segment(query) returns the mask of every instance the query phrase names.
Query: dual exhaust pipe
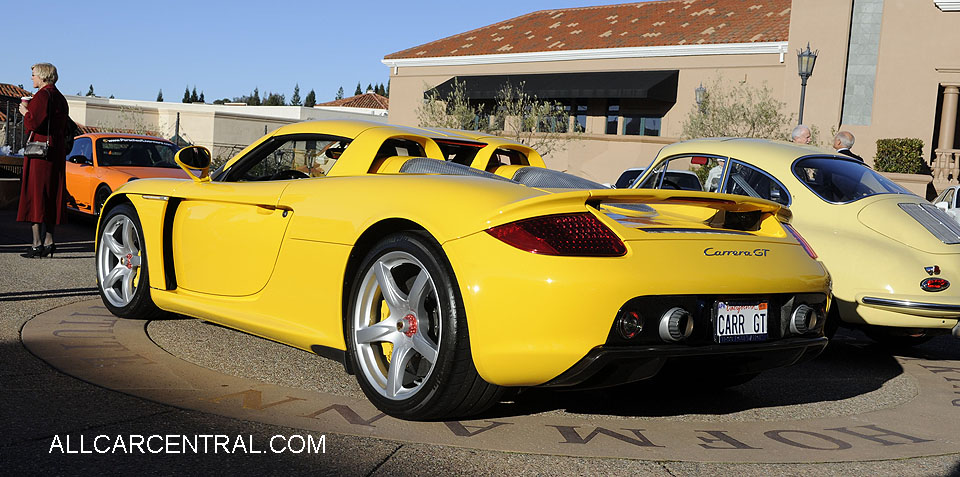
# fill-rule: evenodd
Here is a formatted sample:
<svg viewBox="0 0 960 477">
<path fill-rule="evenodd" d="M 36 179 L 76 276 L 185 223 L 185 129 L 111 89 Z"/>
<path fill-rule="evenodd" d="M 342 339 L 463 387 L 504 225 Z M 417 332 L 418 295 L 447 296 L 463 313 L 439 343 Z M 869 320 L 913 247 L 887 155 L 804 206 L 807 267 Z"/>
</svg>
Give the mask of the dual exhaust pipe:
<svg viewBox="0 0 960 477">
<path fill-rule="evenodd" d="M 694 318 L 690 312 L 680 307 L 673 307 L 663 313 L 658 322 L 658 335 L 664 342 L 678 342 L 690 337 L 694 328 Z M 801 304 L 794 309 L 789 322 L 789 329 L 791 333 L 801 335 L 817 329 L 822 324 L 822 316 L 813 308 L 805 304 Z M 616 322 L 616 328 L 620 336 L 625 339 L 633 339 L 643 330 L 645 321 L 638 311 L 626 311 L 621 313 Z M 953 330 L 953 336 L 960 338 L 960 323 Z"/>
</svg>

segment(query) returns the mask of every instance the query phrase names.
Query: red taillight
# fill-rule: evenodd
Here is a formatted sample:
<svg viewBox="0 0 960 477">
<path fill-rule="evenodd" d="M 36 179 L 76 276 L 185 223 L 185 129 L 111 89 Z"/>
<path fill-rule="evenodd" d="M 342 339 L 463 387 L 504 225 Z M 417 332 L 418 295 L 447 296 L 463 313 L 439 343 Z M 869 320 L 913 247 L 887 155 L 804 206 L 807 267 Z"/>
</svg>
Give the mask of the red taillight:
<svg viewBox="0 0 960 477">
<path fill-rule="evenodd" d="M 811 258 L 816 259 L 819 257 L 817 255 L 810 245 L 791 225 L 787 224 L 782 224 L 785 229 L 798 241 Z"/>
<path fill-rule="evenodd" d="M 617 235 L 591 213 L 576 213 L 545 216 L 518 221 L 488 229 L 487 233 L 504 242 L 519 249 L 538 254 L 565 256 L 624 256 L 627 248 Z"/>
</svg>

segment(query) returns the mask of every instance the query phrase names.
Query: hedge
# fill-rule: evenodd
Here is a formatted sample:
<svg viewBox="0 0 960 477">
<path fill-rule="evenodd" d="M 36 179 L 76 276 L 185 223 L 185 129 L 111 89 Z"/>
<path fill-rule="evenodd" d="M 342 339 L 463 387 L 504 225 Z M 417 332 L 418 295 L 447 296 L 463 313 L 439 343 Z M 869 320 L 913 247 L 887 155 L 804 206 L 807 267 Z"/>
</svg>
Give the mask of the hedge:
<svg viewBox="0 0 960 477">
<path fill-rule="evenodd" d="M 890 138 L 886 139 L 879 139 L 875 142 L 877 146 L 874 167 L 876 171 L 881 172 L 908 173 L 913 174 L 927 174 L 930 170 L 923 157 L 923 140 L 916 138 Z"/>
</svg>

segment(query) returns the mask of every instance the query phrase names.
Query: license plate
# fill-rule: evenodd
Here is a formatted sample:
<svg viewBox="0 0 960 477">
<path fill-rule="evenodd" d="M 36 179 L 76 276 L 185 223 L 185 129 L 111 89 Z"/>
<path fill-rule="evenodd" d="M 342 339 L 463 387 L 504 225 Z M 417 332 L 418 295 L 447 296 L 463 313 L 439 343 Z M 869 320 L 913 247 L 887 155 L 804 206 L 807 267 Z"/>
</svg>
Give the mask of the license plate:
<svg viewBox="0 0 960 477">
<path fill-rule="evenodd" d="M 764 302 L 756 303 L 732 302 L 717 302 L 716 306 L 714 334 L 714 341 L 718 343 L 743 342 L 758 342 L 767 340 L 767 324 L 768 304 Z"/>
</svg>

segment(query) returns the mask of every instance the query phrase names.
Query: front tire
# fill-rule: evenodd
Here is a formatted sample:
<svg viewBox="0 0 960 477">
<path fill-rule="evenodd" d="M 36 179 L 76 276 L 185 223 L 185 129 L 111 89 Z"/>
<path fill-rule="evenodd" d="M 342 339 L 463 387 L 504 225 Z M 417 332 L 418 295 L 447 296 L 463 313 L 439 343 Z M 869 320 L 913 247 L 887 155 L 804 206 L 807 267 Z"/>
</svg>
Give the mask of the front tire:
<svg viewBox="0 0 960 477">
<path fill-rule="evenodd" d="M 415 420 L 446 419 L 479 413 L 498 401 L 503 388 L 485 382 L 477 373 L 471 357 L 466 317 L 462 299 L 452 271 L 439 246 L 431 237 L 421 233 L 406 232 L 388 236 L 376 244 L 362 262 L 352 283 L 349 311 L 345 325 L 348 356 L 361 388 L 371 402 L 384 412 L 398 418 Z"/>
<path fill-rule="evenodd" d="M 162 312 L 155 305 L 150 297 L 147 262 L 142 227 L 135 209 L 131 205 L 123 204 L 113 208 L 100 220 L 99 239 L 96 255 L 97 284 L 104 306 L 117 317 L 147 319 L 158 317 Z"/>
</svg>

